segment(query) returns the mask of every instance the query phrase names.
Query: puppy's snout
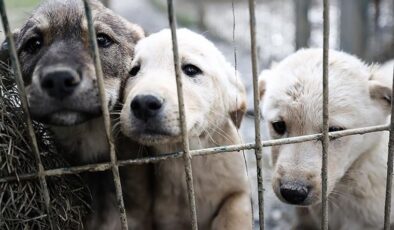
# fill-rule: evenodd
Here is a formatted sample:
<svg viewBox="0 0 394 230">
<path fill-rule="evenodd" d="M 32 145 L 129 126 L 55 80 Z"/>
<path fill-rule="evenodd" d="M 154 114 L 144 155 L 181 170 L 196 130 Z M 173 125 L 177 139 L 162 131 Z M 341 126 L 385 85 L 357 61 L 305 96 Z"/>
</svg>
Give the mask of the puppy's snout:
<svg viewBox="0 0 394 230">
<path fill-rule="evenodd" d="M 152 118 L 158 115 L 162 108 L 163 104 L 163 100 L 155 96 L 151 95 L 137 95 L 132 101 L 130 106 L 133 113 L 136 118 L 142 120 L 146 121 L 150 118 Z"/>
<path fill-rule="evenodd" d="M 66 97 L 71 95 L 80 83 L 80 78 L 77 72 L 71 69 L 63 68 L 52 68 L 43 71 L 40 79 L 40 83 L 42 88 L 49 96 L 60 100 Z"/>
<path fill-rule="evenodd" d="M 304 184 L 300 182 L 285 182 L 287 183 L 282 183 L 280 186 L 280 192 L 283 198 L 284 199 L 291 204 L 295 204 L 295 205 L 303 203 L 306 199 L 308 197 L 309 191 L 308 187 Z"/>
</svg>

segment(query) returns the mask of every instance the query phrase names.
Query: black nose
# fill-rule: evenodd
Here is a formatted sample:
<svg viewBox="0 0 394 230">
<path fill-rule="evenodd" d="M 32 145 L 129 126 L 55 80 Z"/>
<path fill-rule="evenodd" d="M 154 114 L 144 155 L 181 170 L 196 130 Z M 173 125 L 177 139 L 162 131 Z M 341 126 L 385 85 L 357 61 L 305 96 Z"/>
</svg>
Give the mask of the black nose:
<svg viewBox="0 0 394 230">
<path fill-rule="evenodd" d="M 281 184 L 280 188 L 280 192 L 282 196 L 285 200 L 291 204 L 301 204 L 308 197 L 309 191 L 308 187 L 301 183 L 297 182 L 289 182 Z"/>
<path fill-rule="evenodd" d="M 80 82 L 80 78 L 77 72 L 70 69 L 51 69 L 49 70 L 44 70 L 41 76 L 40 82 L 42 88 L 49 96 L 60 100 L 72 94 L 79 84 Z"/>
<path fill-rule="evenodd" d="M 163 104 L 163 100 L 155 96 L 151 95 L 138 95 L 136 96 L 135 96 L 131 103 L 131 109 L 135 117 L 141 120 L 147 121 L 150 118 L 154 117 L 159 113 L 161 109 Z"/>
</svg>

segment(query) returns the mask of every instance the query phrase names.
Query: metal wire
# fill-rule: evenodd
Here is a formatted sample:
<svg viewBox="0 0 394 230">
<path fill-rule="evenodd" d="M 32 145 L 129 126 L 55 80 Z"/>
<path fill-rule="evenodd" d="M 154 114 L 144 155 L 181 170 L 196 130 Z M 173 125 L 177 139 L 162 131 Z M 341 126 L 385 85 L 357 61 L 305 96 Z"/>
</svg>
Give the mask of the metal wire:
<svg viewBox="0 0 394 230">
<path fill-rule="evenodd" d="M 93 22 L 91 9 L 88 0 L 83 0 L 84 4 L 85 12 L 88 24 L 90 46 L 91 52 L 95 66 L 95 70 L 97 78 L 97 84 L 99 89 L 99 93 L 101 105 L 103 116 L 103 121 L 105 126 L 105 130 L 109 146 L 110 151 L 111 167 L 114 179 L 117 201 L 121 216 L 120 215 L 121 221 L 122 229 L 127 230 L 128 228 L 127 220 L 124 202 L 122 192 L 122 188 L 120 179 L 119 170 L 117 163 L 117 159 L 113 139 L 110 118 L 108 109 L 105 89 L 104 85 L 104 81 L 98 47 L 97 42 L 96 34 Z"/>
<path fill-rule="evenodd" d="M 264 229 L 264 195 L 262 164 L 262 148 L 272 146 L 297 143 L 318 140 L 322 141 L 322 212 L 321 229 L 328 230 L 327 179 L 328 146 L 330 140 L 352 135 L 357 135 L 390 130 L 390 136 L 387 166 L 387 176 L 384 225 L 385 230 L 390 229 L 391 198 L 392 188 L 394 141 L 394 116 L 391 116 L 391 125 L 374 126 L 328 133 L 329 126 L 328 77 L 329 37 L 329 0 L 323 0 L 323 122 L 322 133 L 274 140 L 262 141 L 260 132 L 261 112 L 259 108 L 258 76 L 256 36 L 255 0 L 249 0 L 251 44 L 251 55 L 253 78 L 254 106 L 255 114 L 255 143 L 225 146 L 195 150 L 190 150 L 186 125 L 186 117 L 184 105 L 183 91 L 178 49 L 174 8 L 172 0 L 167 0 L 169 21 L 171 29 L 174 59 L 179 105 L 180 123 L 182 132 L 183 152 L 164 154 L 160 156 L 129 160 L 117 161 L 112 134 L 108 108 L 105 93 L 103 76 L 91 11 L 88 0 L 83 0 L 88 24 L 90 44 L 96 72 L 101 101 L 106 134 L 109 141 L 111 162 L 66 168 L 45 170 L 42 164 L 29 110 L 22 76 L 14 42 L 8 21 L 3 0 L 0 0 L 0 12 L 9 47 L 10 56 L 13 66 L 23 109 L 25 113 L 29 133 L 29 137 L 36 160 L 39 172 L 0 178 L 0 183 L 8 183 L 14 181 L 20 181 L 38 178 L 41 184 L 47 212 L 50 219 L 50 200 L 48 188 L 46 182 L 46 177 L 81 173 L 88 171 L 92 172 L 112 170 L 114 177 L 115 186 L 121 217 L 122 229 L 127 229 L 127 223 L 118 166 L 136 165 L 156 162 L 184 157 L 186 178 L 189 199 L 192 229 L 197 230 L 197 219 L 191 160 L 193 156 L 202 156 L 251 149 L 255 149 L 257 169 L 260 229 Z M 394 100 L 392 100 L 392 114 L 394 113 Z M 392 95 L 394 99 L 394 90 Z"/>
<path fill-rule="evenodd" d="M 255 124 L 255 153 L 257 169 L 258 196 L 259 210 L 259 220 L 260 230 L 264 230 L 264 188 L 263 181 L 262 158 L 263 154 L 262 153 L 261 132 L 260 134 L 261 113 L 259 105 L 260 101 L 259 95 L 258 78 L 258 59 L 257 55 L 256 34 L 256 28 L 255 5 L 255 0 L 249 0 L 250 29 L 251 43 L 251 56 L 253 79 L 253 88 L 254 102 Z"/>
<path fill-rule="evenodd" d="M 393 158 L 394 150 L 394 115 L 393 117 L 394 111 L 394 90 L 392 90 L 391 101 L 391 121 L 390 130 L 389 143 L 388 152 L 387 169 L 386 194 L 385 201 L 384 226 L 384 230 L 389 230 L 390 228 L 391 205 L 391 203 L 392 183 L 393 177 L 393 162 L 394 156 Z M 394 89 L 394 68 L 393 71 L 393 76 L 392 89 Z"/>
<path fill-rule="evenodd" d="M 195 200 L 195 195 L 193 181 L 192 169 L 192 165 L 191 161 L 192 157 L 190 153 L 188 134 L 187 130 L 185 109 L 184 105 L 183 88 L 182 77 L 180 68 L 180 64 L 178 48 L 177 36 L 176 25 L 176 21 L 174 9 L 173 2 L 172 0 L 167 1 L 168 10 L 168 14 L 169 22 L 171 30 L 173 51 L 174 65 L 176 78 L 177 90 L 178 101 L 179 107 L 180 123 L 182 135 L 183 151 L 184 151 L 183 156 L 185 167 L 186 179 L 188 194 L 190 212 L 192 228 L 194 230 L 198 230 L 197 218 L 197 214 Z"/>
<path fill-rule="evenodd" d="M 111 163 L 101 163 L 99 164 L 93 164 L 82 166 L 55 169 L 43 171 L 42 175 L 49 176 L 58 176 L 63 175 L 76 174 L 89 171 L 90 172 L 103 171 L 111 169 Z M 190 153 L 193 156 L 202 156 L 230 152 L 255 149 L 256 147 L 255 143 L 246 143 L 248 144 L 233 145 L 216 147 L 196 150 L 191 150 Z M 378 126 L 374 126 L 347 130 L 334 132 L 330 132 L 329 136 L 331 140 L 353 135 L 359 135 L 376 132 L 387 131 L 390 129 L 390 125 L 380 125 Z M 117 162 L 119 166 L 138 165 L 157 162 L 166 160 L 179 158 L 183 156 L 183 152 L 178 152 L 174 153 L 162 154 L 159 156 L 127 160 L 121 160 Z M 319 133 L 319 134 L 306 135 L 302 136 L 272 140 L 262 141 L 262 147 L 266 147 L 312 141 L 321 140 L 323 134 Z M 38 173 L 31 173 L 20 175 L 0 178 L 0 183 L 7 183 L 15 181 L 20 181 L 34 179 L 38 177 Z"/>
<path fill-rule="evenodd" d="M 16 78 L 17 87 L 19 92 L 21 103 L 24 113 L 24 115 L 28 129 L 29 139 L 36 161 L 38 172 L 38 176 L 42 190 L 43 197 L 45 202 L 45 208 L 48 216 L 51 230 L 53 227 L 51 219 L 50 204 L 50 197 L 48 188 L 46 180 L 44 173 L 44 168 L 41 159 L 40 155 L 37 141 L 33 125 L 28 106 L 28 102 L 21 70 L 20 65 L 12 32 L 11 32 L 7 15 L 4 2 L 3 0 L 0 0 L 0 12 L 2 20 L 3 27 L 6 34 L 6 38 L 8 43 L 9 51 L 10 58 Z"/>
<path fill-rule="evenodd" d="M 329 23 L 329 0 L 323 0 L 323 117 L 322 134 L 323 134 L 322 141 L 322 169 L 321 174 L 322 182 L 322 199 L 321 230 L 328 230 L 328 198 L 327 185 L 328 171 L 327 167 L 328 163 L 329 137 L 328 133 L 329 131 L 329 81 L 328 77 L 329 73 L 328 67 L 329 57 L 329 34 L 330 30 Z"/>
</svg>

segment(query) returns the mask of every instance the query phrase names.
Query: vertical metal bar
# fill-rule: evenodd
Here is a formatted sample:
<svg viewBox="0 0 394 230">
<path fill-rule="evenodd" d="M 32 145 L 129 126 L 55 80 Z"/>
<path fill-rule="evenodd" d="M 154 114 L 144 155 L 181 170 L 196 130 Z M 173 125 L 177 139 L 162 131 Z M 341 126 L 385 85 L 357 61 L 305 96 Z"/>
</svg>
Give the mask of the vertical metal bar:
<svg viewBox="0 0 394 230">
<path fill-rule="evenodd" d="M 183 89 L 182 77 L 180 67 L 176 27 L 176 22 L 174 8 L 172 0 L 167 0 L 168 6 L 168 12 L 169 22 L 171 30 L 173 51 L 174 64 L 176 77 L 177 90 L 179 107 L 180 121 L 181 129 L 182 133 L 183 151 L 184 151 L 183 155 L 185 166 L 186 179 L 188 192 L 188 196 L 190 208 L 191 221 L 193 230 L 198 230 L 197 217 L 193 180 L 191 158 L 186 122 L 186 117 L 184 104 Z"/>
<path fill-rule="evenodd" d="M 262 159 L 262 146 L 260 129 L 261 117 L 261 113 L 259 105 L 260 101 L 258 87 L 258 63 L 256 39 L 256 28 L 255 5 L 255 0 L 249 0 L 250 27 L 251 45 L 251 59 L 252 63 L 253 83 L 254 106 L 255 120 L 255 139 L 256 147 L 255 152 L 257 168 L 258 195 L 259 211 L 259 219 L 260 229 L 263 230 L 264 228 L 264 189 L 263 182 Z"/>
<path fill-rule="evenodd" d="M 323 0 L 323 118 L 322 135 L 323 133 L 322 142 L 322 169 L 321 174 L 322 182 L 322 207 L 321 230 L 328 230 L 328 208 L 327 201 L 328 197 L 327 190 L 327 182 L 328 172 L 327 168 L 328 160 L 329 136 L 329 99 L 329 83 L 328 76 L 329 72 L 328 68 L 329 56 L 329 35 L 330 31 L 329 22 L 329 0 Z"/>
<path fill-rule="evenodd" d="M 394 143 L 394 99 L 393 101 L 394 95 L 394 90 L 392 91 L 391 102 L 391 117 L 390 132 L 389 143 L 388 152 L 387 171 L 386 188 L 385 207 L 384 226 L 384 230 L 389 230 L 390 228 L 391 203 L 392 184 L 393 176 L 393 165 Z M 393 80 L 392 85 L 393 83 L 392 89 L 394 89 L 394 68 L 393 71 Z"/>
<path fill-rule="evenodd" d="M 0 11 L 3 27 L 6 34 L 6 38 L 8 43 L 10 58 L 13 68 L 20 97 L 21 103 L 24 113 L 28 129 L 28 137 L 35 157 L 38 170 L 38 175 L 39 179 L 42 189 L 43 197 L 45 202 L 45 206 L 48 217 L 49 218 L 50 228 L 53 229 L 50 212 L 50 197 L 49 192 L 44 173 L 44 168 L 41 159 L 40 155 L 37 141 L 33 125 L 28 106 L 28 102 L 19 61 L 14 40 L 13 35 L 10 29 L 8 18 L 6 12 L 4 1 L 0 0 Z"/>
<path fill-rule="evenodd" d="M 84 4 L 85 12 L 88 24 L 89 36 L 90 47 L 95 66 L 95 70 L 97 78 L 97 83 L 98 85 L 102 111 L 106 134 L 109 145 L 110 151 L 111 166 L 114 179 L 117 201 L 121 216 L 120 215 L 121 221 L 122 229 L 127 230 L 128 228 L 127 220 L 124 202 L 123 198 L 122 189 L 119 173 L 119 169 L 117 163 L 117 159 L 113 139 L 110 119 L 109 112 L 107 104 L 106 94 L 104 84 L 104 80 L 97 42 L 96 34 L 93 22 L 91 9 L 88 0 L 83 0 Z"/>
</svg>

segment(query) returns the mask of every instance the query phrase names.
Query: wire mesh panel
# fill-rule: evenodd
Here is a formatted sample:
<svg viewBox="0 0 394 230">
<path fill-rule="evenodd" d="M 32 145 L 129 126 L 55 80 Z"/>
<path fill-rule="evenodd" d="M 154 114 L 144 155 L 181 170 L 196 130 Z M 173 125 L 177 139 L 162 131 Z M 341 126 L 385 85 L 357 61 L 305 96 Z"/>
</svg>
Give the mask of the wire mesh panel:
<svg viewBox="0 0 394 230">
<path fill-rule="evenodd" d="M 322 142 L 322 167 L 321 171 L 322 179 L 322 206 L 321 229 L 328 230 L 328 210 L 327 175 L 328 150 L 330 140 L 352 135 L 359 135 L 390 130 L 390 135 L 387 168 L 386 196 L 384 214 L 384 229 L 390 230 L 391 197 L 393 166 L 394 140 L 394 117 L 391 116 L 391 125 L 383 125 L 333 132 L 329 132 L 329 117 L 328 84 L 329 69 L 328 65 L 329 57 L 329 0 L 323 0 L 323 74 L 323 118 L 322 133 L 272 140 L 262 140 L 260 131 L 261 113 L 259 107 L 258 76 L 258 66 L 256 38 L 255 0 L 249 0 L 250 31 L 251 41 L 251 58 L 253 78 L 253 87 L 255 118 L 255 141 L 251 143 L 216 147 L 203 149 L 190 150 L 189 141 L 186 125 L 186 116 L 184 104 L 183 89 L 176 29 L 176 21 L 173 0 L 167 0 L 169 24 L 171 29 L 173 54 L 179 105 L 180 125 L 182 133 L 183 152 L 163 154 L 159 156 L 117 161 L 111 127 L 110 118 L 105 95 L 104 81 L 97 44 L 91 9 L 88 0 L 83 0 L 89 33 L 90 47 L 95 66 L 106 134 L 110 148 L 110 162 L 73 167 L 44 170 L 41 160 L 37 142 L 29 112 L 24 84 L 13 37 L 11 33 L 3 0 L 0 0 L 0 12 L 9 47 L 9 51 L 23 108 L 28 126 L 30 142 L 37 163 L 38 173 L 33 173 L 0 178 L 0 183 L 7 183 L 26 180 L 39 179 L 41 186 L 49 219 L 50 198 L 46 181 L 46 177 L 76 174 L 83 172 L 94 172 L 111 170 L 114 178 L 117 201 L 120 212 L 122 229 L 128 229 L 125 206 L 123 199 L 122 188 L 118 167 L 130 165 L 138 165 L 163 161 L 170 159 L 183 158 L 185 168 L 187 189 L 192 229 L 198 230 L 198 220 L 193 183 L 192 164 L 192 157 L 203 156 L 245 150 L 255 150 L 257 169 L 259 216 L 260 229 L 264 229 L 264 193 L 262 164 L 263 158 L 262 149 L 266 147 L 298 143 L 317 140 Z M 392 100 L 392 115 L 394 112 L 394 100 Z M 394 90 L 392 97 L 394 99 Z"/>
<path fill-rule="evenodd" d="M 185 166 L 187 189 L 189 202 L 192 230 L 198 230 L 197 221 L 197 215 L 193 182 L 192 170 L 192 166 L 191 162 L 192 158 L 189 147 L 189 142 L 187 130 L 185 109 L 183 91 L 182 77 L 180 67 L 176 27 L 176 22 L 174 8 L 172 0 L 167 0 L 169 22 L 171 30 L 172 42 L 174 65 L 176 78 L 177 92 L 179 108 L 180 123 L 181 129 L 183 148 L 183 157 Z"/>
</svg>

